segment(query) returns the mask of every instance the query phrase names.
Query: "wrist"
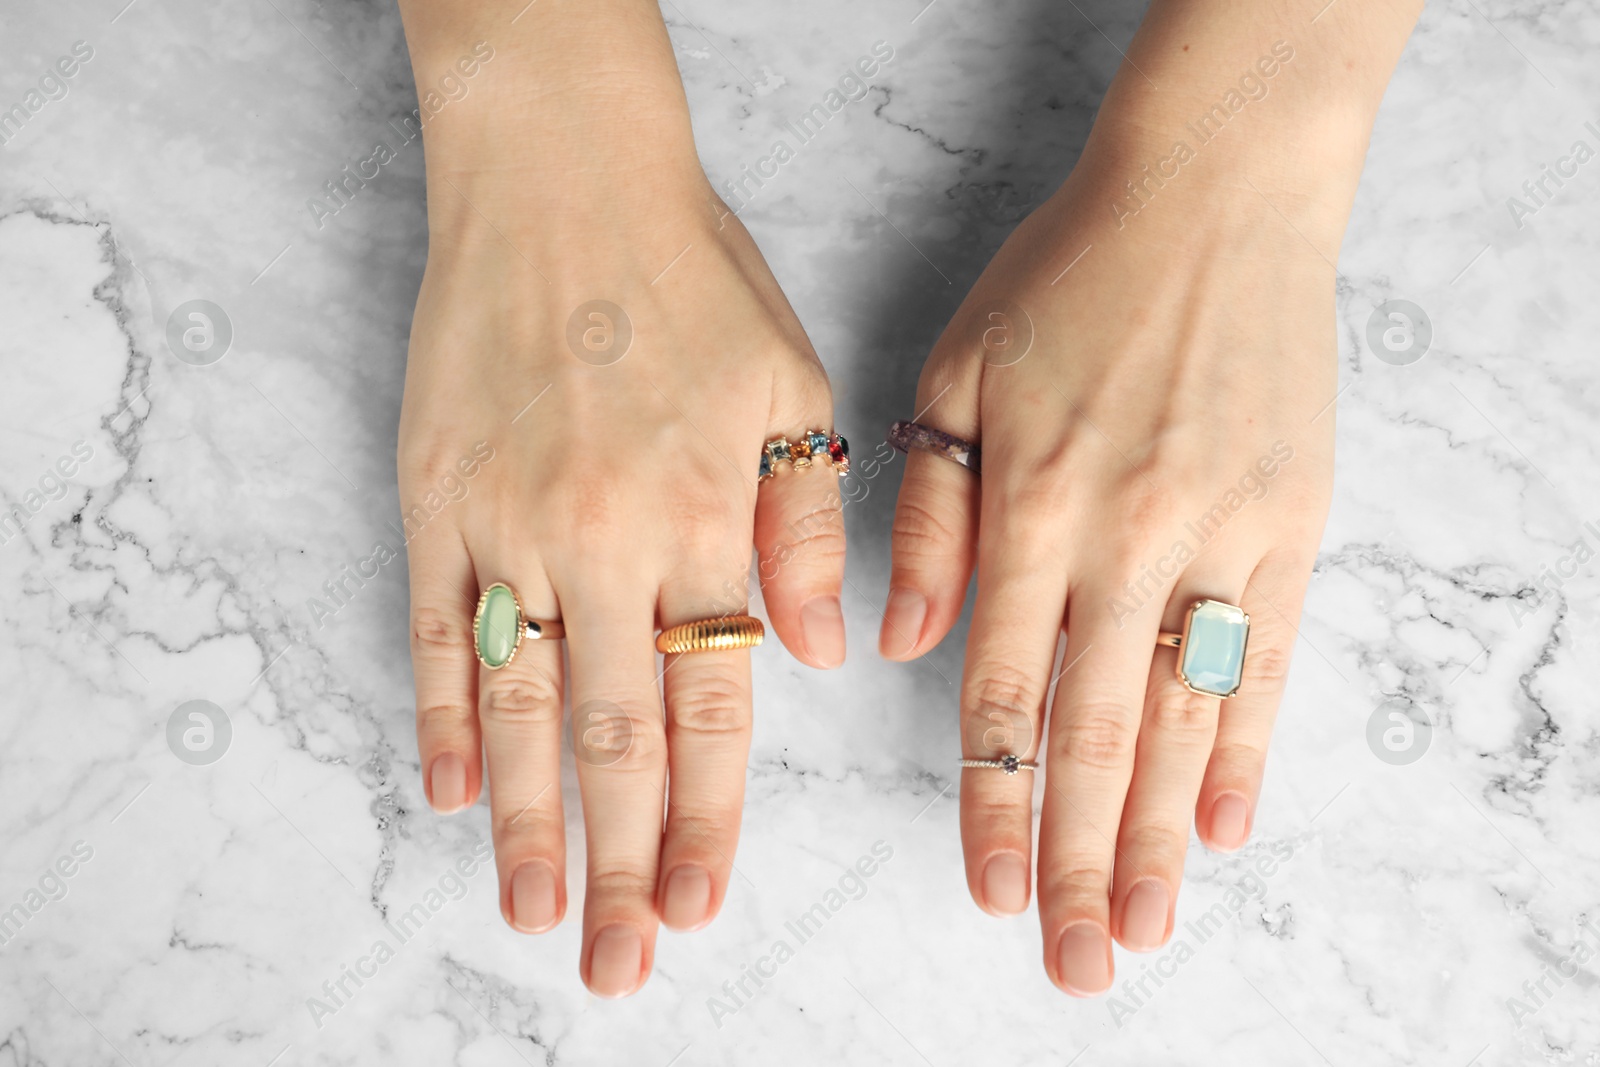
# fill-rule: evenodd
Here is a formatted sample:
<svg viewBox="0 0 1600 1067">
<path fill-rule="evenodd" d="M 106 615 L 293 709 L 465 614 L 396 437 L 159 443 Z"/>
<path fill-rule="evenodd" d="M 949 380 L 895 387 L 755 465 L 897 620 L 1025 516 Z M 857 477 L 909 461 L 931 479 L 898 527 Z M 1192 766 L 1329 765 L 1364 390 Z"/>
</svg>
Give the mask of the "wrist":
<svg viewBox="0 0 1600 1067">
<path fill-rule="evenodd" d="M 425 154 L 431 229 L 435 241 L 482 227 L 486 217 L 495 224 L 581 231 L 603 219 L 615 226 L 634 222 L 650 204 L 703 203 L 705 180 L 695 149 L 688 108 L 670 43 L 655 3 L 648 0 L 589 0 L 581 7 L 533 5 L 510 0 L 403 0 L 402 6 L 419 100 L 417 115 Z"/>
<path fill-rule="evenodd" d="M 1260 74 L 1246 73 L 1208 93 L 1151 93 L 1135 90 L 1110 96 L 1096 121 L 1091 137 L 1062 194 L 1071 199 L 1102 205 L 1106 220 L 1120 231 L 1152 207 L 1198 231 L 1231 226 L 1241 219 L 1258 219 L 1263 211 L 1279 213 L 1329 258 L 1335 257 L 1357 190 L 1373 116 L 1349 102 L 1322 100 L 1315 107 L 1281 92 Z M 1280 65 L 1278 79 L 1289 72 Z"/>
</svg>

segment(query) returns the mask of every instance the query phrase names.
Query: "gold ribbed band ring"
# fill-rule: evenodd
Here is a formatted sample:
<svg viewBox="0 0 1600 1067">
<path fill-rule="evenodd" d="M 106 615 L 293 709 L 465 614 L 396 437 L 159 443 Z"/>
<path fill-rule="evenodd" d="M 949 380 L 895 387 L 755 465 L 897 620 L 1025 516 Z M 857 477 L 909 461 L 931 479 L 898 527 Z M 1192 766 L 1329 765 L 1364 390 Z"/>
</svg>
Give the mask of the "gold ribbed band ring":
<svg viewBox="0 0 1600 1067">
<path fill-rule="evenodd" d="M 704 651 L 719 651 L 753 647 L 761 644 L 764 637 L 764 626 L 758 618 L 742 615 L 714 618 L 681 624 L 662 631 L 656 638 L 656 648 L 659 653 L 674 654 Z"/>
</svg>

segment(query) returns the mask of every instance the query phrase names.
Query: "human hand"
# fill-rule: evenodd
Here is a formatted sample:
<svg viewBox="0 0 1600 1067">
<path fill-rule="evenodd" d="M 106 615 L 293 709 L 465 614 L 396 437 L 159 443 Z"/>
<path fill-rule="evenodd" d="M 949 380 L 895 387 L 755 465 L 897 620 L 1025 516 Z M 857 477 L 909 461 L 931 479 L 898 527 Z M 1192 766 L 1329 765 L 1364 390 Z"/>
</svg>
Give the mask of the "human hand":
<svg viewBox="0 0 1600 1067">
<path fill-rule="evenodd" d="M 828 379 L 750 236 L 713 195 L 695 160 L 682 96 L 658 17 L 619 76 L 653 83 L 634 88 L 603 78 L 573 92 L 455 103 L 428 143 L 430 252 L 413 325 L 398 454 L 403 510 L 428 516 L 409 545 L 419 750 L 430 804 L 448 814 L 477 802 L 485 755 L 502 913 L 513 928 L 535 934 L 559 923 L 567 905 L 560 761 L 563 693 L 570 695 L 589 864 L 580 973 L 593 992 L 616 997 L 634 992 L 650 973 L 658 920 L 683 930 L 708 923 L 724 900 L 737 841 L 751 723 L 750 653 L 742 650 L 669 655 L 659 671 L 651 637 L 658 627 L 744 612 L 752 542 L 759 552 L 766 612 L 783 644 L 813 667 L 837 667 L 846 653 L 839 595 L 845 553 L 836 475 L 827 460 L 757 485 L 758 458 L 767 439 L 832 425 Z M 503 670 L 483 670 L 474 658 L 472 618 L 479 591 L 498 581 L 512 586 L 529 618 L 564 621 L 571 676 L 564 677 L 560 645 L 525 640 Z M 577 54 L 580 24 L 592 12 L 550 14 L 536 48 Z M 542 67 L 501 45 L 499 77 Z M 465 475 L 472 459 L 469 490 L 440 510 L 429 501 Z M 538 99 L 526 112 L 505 103 Z"/>
<path fill-rule="evenodd" d="M 1319 55 L 1293 69 L 1303 82 L 1238 123 L 1245 129 L 1174 159 L 1172 131 L 1206 108 L 1197 96 L 1175 107 L 1119 74 L 1081 160 L 1062 189 L 1019 227 L 991 262 L 935 347 L 918 384 L 917 421 L 982 446 L 982 475 L 921 451 L 910 456 L 895 518 L 893 575 L 879 650 L 894 660 L 923 655 L 957 620 L 974 565 L 979 579 L 960 699 L 963 757 L 1041 756 L 1045 779 L 1036 876 L 1047 974 L 1064 991 L 1091 996 L 1112 984 L 1112 938 L 1133 951 L 1155 950 L 1170 937 L 1191 819 L 1206 846 L 1228 852 L 1244 845 L 1254 818 L 1267 749 L 1331 492 L 1336 360 L 1333 268 L 1367 138 L 1359 105 L 1319 84 L 1344 66 Z M 992 914 L 1020 913 L 1030 900 L 1032 775 L 968 768 L 961 777 L 961 828 L 969 891 Z M 1242 606 L 1252 623 L 1240 692 L 1226 701 L 1189 690 L 1176 675 L 1177 649 L 1157 646 L 1158 633 L 1182 631 L 1187 608 L 1201 598 Z M 1130 55 L 1158 84 L 1185 85 L 1182 53 L 1217 33 L 1175 4 L 1158 4 L 1162 18 Z M 1262 44 L 1277 77 L 1289 80 L 1294 48 L 1276 48 Z M 1223 57 L 1220 69 L 1242 68 L 1263 84 L 1256 55 Z M 1325 122 L 1306 124 L 1308 106 L 1323 106 Z"/>
</svg>

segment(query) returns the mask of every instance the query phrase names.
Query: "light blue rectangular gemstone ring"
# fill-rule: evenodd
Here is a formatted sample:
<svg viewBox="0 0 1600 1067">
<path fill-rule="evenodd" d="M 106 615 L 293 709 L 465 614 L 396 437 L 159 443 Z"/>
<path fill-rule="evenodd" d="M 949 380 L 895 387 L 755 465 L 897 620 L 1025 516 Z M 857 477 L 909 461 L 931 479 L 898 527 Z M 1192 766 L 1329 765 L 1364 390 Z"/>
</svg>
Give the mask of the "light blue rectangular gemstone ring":
<svg viewBox="0 0 1600 1067">
<path fill-rule="evenodd" d="M 1249 616 L 1238 607 L 1213 600 L 1199 600 L 1192 605 L 1188 613 L 1180 646 L 1177 672 L 1180 679 L 1192 691 L 1222 698 L 1232 697 L 1240 688 L 1249 630 Z"/>
</svg>

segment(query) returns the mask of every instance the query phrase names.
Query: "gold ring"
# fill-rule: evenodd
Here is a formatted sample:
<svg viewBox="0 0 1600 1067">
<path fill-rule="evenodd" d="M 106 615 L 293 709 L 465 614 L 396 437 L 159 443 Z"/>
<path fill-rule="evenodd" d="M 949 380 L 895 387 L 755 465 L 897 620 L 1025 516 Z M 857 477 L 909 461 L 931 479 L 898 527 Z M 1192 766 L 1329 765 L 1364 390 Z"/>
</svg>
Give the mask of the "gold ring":
<svg viewBox="0 0 1600 1067">
<path fill-rule="evenodd" d="M 745 615 L 720 617 L 690 622 L 667 628 L 657 635 L 655 644 L 658 652 L 672 654 L 705 651 L 717 651 L 747 648 L 760 645 L 764 637 L 764 627 L 759 619 Z"/>
<path fill-rule="evenodd" d="M 474 653 L 486 669 L 497 670 L 507 666 L 514 658 L 523 640 L 561 640 L 564 636 L 564 627 L 560 621 L 540 621 L 527 618 L 515 593 L 507 584 L 497 582 L 487 587 L 480 597 L 473 619 Z"/>
</svg>

